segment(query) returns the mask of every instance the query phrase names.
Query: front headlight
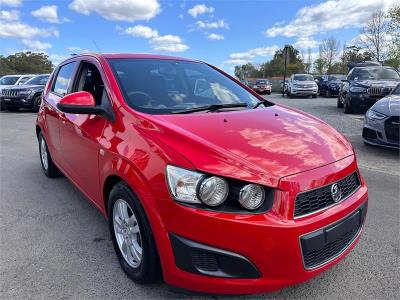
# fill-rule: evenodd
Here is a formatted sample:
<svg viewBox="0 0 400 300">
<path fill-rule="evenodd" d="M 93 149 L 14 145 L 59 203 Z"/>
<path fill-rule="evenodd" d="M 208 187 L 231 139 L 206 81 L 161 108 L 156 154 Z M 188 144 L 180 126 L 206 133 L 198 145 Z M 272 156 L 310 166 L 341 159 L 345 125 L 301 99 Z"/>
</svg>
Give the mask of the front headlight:
<svg viewBox="0 0 400 300">
<path fill-rule="evenodd" d="M 364 93 L 368 90 L 366 88 L 358 86 L 354 86 L 350 87 L 350 92 L 360 93 Z"/>
<path fill-rule="evenodd" d="M 201 182 L 198 193 L 198 196 L 203 203 L 209 206 L 217 206 L 221 204 L 226 200 L 228 193 L 229 189 L 227 181 L 225 179 L 215 176 L 209 177 L 211 178 L 206 178 Z"/>
<path fill-rule="evenodd" d="M 30 90 L 26 90 L 24 91 L 20 91 L 20 94 L 23 95 L 29 95 L 34 91 Z"/>
<path fill-rule="evenodd" d="M 168 165 L 166 169 L 167 180 L 170 191 L 174 199 L 177 201 L 194 204 L 201 204 L 200 200 L 197 197 L 197 187 L 199 183 L 204 176 L 204 174 L 173 166 Z"/>
<path fill-rule="evenodd" d="M 387 117 L 386 115 L 382 114 L 371 109 L 367 111 L 367 115 L 366 113 L 368 119 L 377 120 L 381 120 Z"/>
<path fill-rule="evenodd" d="M 239 198 L 239 203 L 246 209 L 251 210 L 255 210 L 260 207 L 263 203 L 265 198 L 265 192 L 264 188 L 259 185 L 255 184 L 248 184 L 243 187 L 240 191 Z"/>
</svg>

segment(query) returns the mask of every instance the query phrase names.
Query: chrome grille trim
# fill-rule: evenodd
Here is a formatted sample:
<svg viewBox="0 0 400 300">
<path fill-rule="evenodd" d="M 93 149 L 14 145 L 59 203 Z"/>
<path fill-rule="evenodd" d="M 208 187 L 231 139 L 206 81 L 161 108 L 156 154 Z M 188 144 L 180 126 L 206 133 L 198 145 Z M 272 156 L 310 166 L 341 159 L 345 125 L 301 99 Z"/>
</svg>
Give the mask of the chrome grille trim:
<svg viewBox="0 0 400 300">
<path fill-rule="evenodd" d="M 18 94 L 18 92 L 17 91 L 7 90 L 2 90 L 2 96 L 12 97 L 16 97 Z"/>
</svg>

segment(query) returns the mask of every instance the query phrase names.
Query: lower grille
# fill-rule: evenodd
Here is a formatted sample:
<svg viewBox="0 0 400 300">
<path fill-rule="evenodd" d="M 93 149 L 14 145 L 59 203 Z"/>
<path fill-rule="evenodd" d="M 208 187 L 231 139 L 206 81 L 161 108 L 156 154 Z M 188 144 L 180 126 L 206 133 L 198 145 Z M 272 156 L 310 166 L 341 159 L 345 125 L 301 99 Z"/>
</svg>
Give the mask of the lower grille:
<svg viewBox="0 0 400 300">
<path fill-rule="evenodd" d="M 2 96 L 14 97 L 18 95 L 18 92 L 16 91 L 7 90 L 3 90 L 2 92 Z"/>
<path fill-rule="evenodd" d="M 400 127 L 399 125 L 400 119 L 398 116 L 394 116 L 385 121 L 385 131 L 386 137 L 389 141 L 398 142 L 399 142 L 399 135 Z"/>
<path fill-rule="evenodd" d="M 303 215 L 309 214 L 332 205 L 335 204 L 332 195 L 331 190 L 333 183 L 323 187 L 309 191 L 298 194 L 296 198 L 295 205 L 294 216 L 299 217 Z M 344 200 L 357 190 L 360 185 L 360 181 L 358 176 L 356 172 L 335 183 L 337 183 L 341 192 L 341 197 L 340 201 Z"/>
<path fill-rule="evenodd" d="M 306 269 L 312 269 L 324 264 L 338 256 L 349 247 L 360 231 L 364 222 L 367 208 L 365 203 L 355 212 L 341 221 L 327 227 L 301 237 L 300 241 L 302 252 L 304 265 Z"/>
<path fill-rule="evenodd" d="M 381 97 L 388 95 L 391 91 L 391 88 L 383 87 L 371 87 L 367 89 L 367 93 L 372 96 Z"/>
</svg>

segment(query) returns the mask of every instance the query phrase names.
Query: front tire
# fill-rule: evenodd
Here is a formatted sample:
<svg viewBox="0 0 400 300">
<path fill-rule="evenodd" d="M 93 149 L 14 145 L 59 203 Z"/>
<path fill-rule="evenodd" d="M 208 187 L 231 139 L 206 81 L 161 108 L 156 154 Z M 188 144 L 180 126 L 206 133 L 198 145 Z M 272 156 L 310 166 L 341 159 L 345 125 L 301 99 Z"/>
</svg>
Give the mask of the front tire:
<svg viewBox="0 0 400 300">
<path fill-rule="evenodd" d="M 47 177 L 54 178 L 54 177 L 58 177 L 62 174 L 52 160 L 51 156 L 48 150 L 47 144 L 42 134 L 43 133 L 39 133 L 38 139 L 39 143 L 39 151 L 40 159 L 43 171 Z"/>
<path fill-rule="evenodd" d="M 350 98 L 346 95 L 346 98 L 345 98 L 343 106 L 344 106 L 344 112 L 345 114 L 349 114 L 353 113 L 354 109 L 351 102 Z"/>
<path fill-rule="evenodd" d="M 36 95 L 33 100 L 32 110 L 35 112 L 38 112 L 40 107 L 41 101 L 41 97 L 40 95 Z"/>
<path fill-rule="evenodd" d="M 144 211 L 138 199 L 126 183 L 120 182 L 115 185 L 110 194 L 108 202 L 108 214 L 109 228 L 115 250 L 120 264 L 125 273 L 133 280 L 140 283 L 150 283 L 156 281 L 160 276 L 161 270 L 158 253 L 156 245 L 151 228 Z"/>
</svg>

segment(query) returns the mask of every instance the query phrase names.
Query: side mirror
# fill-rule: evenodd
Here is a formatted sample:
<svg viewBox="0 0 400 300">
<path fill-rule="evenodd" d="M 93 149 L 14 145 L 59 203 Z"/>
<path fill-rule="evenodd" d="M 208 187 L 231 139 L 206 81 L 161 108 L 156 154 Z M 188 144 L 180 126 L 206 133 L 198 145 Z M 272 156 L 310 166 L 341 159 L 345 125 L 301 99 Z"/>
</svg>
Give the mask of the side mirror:
<svg viewBox="0 0 400 300">
<path fill-rule="evenodd" d="M 80 91 L 73 93 L 69 94 L 62 98 L 58 104 L 57 103 L 57 108 L 61 111 L 66 113 L 81 114 L 94 114 L 101 115 L 104 110 L 100 107 L 96 105 L 94 98 L 91 94 L 85 91 Z"/>
</svg>

